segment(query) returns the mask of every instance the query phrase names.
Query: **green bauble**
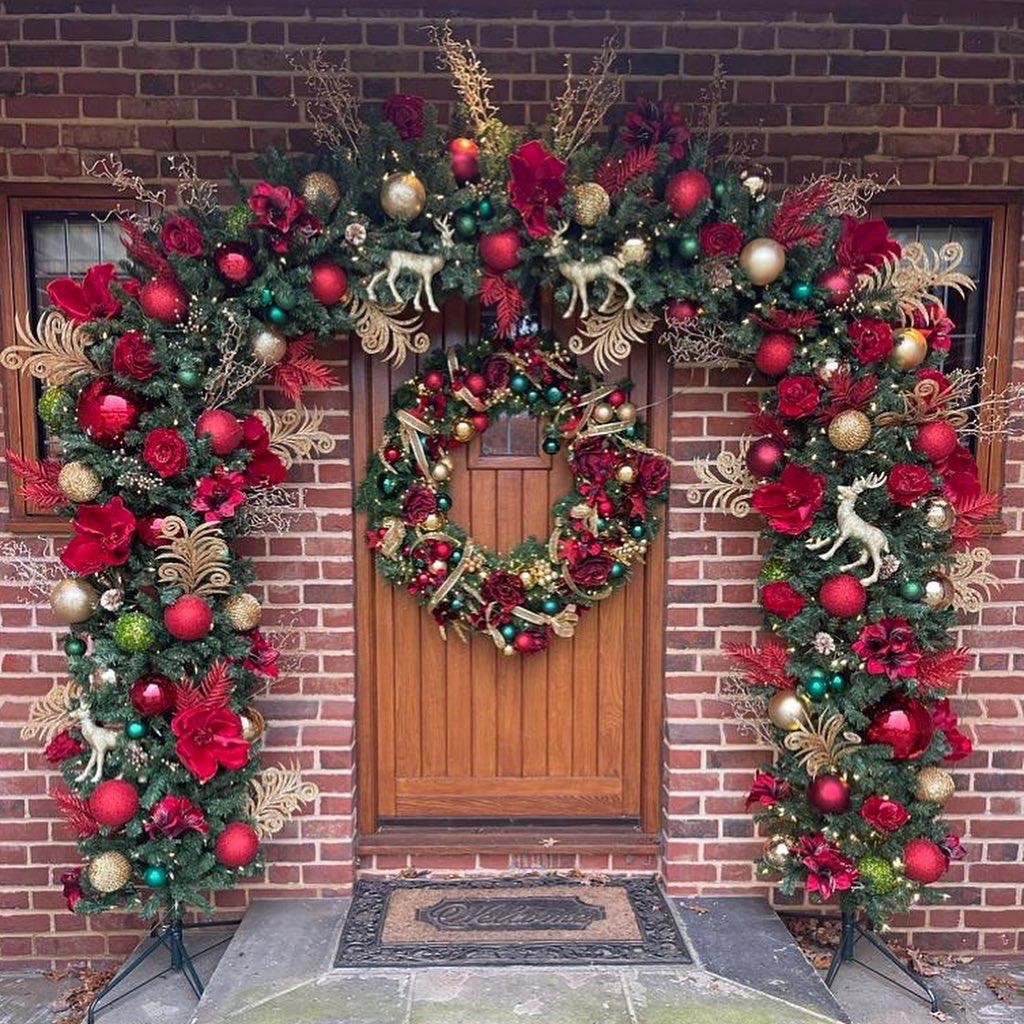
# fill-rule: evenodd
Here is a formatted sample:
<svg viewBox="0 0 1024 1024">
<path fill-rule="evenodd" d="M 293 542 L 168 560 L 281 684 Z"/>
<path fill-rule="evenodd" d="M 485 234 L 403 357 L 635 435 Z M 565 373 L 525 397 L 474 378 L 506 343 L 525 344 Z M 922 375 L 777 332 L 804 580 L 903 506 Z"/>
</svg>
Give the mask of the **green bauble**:
<svg viewBox="0 0 1024 1024">
<path fill-rule="evenodd" d="M 682 235 L 679 241 L 679 252 L 682 257 L 689 260 L 695 259 L 700 253 L 700 243 L 698 235 L 694 233 L 687 233 Z"/>
<path fill-rule="evenodd" d="M 282 325 L 286 320 L 288 315 L 285 310 L 275 305 L 270 307 L 267 315 L 269 320 L 276 325 Z"/>
<path fill-rule="evenodd" d="M 480 199 L 477 205 L 476 212 L 478 217 L 483 220 L 490 220 L 494 215 L 494 209 L 493 204 L 489 198 L 485 197 Z"/>
<path fill-rule="evenodd" d="M 882 857 L 868 854 L 857 862 L 857 867 L 862 880 L 877 894 L 886 894 L 891 892 L 899 885 L 899 877 L 891 862 Z"/>
<path fill-rule="evenodd" d="M 199 374 L 197 370 L 191 367 L 183 367 L 177 371 L 176 377 L 180 386 L 188 390 L 191 390 L 198 386 L 199 380 Z"/>
<path fill-rule="evenodd" d="M 147 650 L 153 645 L 155 638 L 155 627 L 153 621 L 142 612 L 134 611 L 120 615 L 115 621 L 112 628 L 113 637 L 117 645 L 123 650 L 133 652 L 142 652 Z"/>
<path fill-rule="evenodd" d="M 549 437 L 543 441 L 542 447 L 544 452 L 548 454 L 555 454 L 559 451 L 560 443 L 557 438 Z"/>
<path fill-rule="evenodd" d="M 260 292 L 260 300 L 261 304 L 268 306 L 272 303 L 274 298 L 272 290 L 267 287 L 263 287 Z"/>
<path fill-rule="evenodd" d="M 619 579 L 623 577 L 625 573 L 625 565 L 620 562 L 614 562 L 611 567 L 609 574 L 610 578 L 615 579 Z"/>
<path fill-rule="evenodd" d="M 564 396 L 562 390 L 556 386 L 550 386 L 545 393 L 545 398 L 549 404 L 556 405 L 562 401 Z"/>
<path fill-rule="evenodd" d="M 79 657 L 85 654 L 86 650 L 86 643 L 78 637 L 70 637 L 65 643 L 65 650 L 68 656 L 73 657 Z"/>
<path fill-rule="evenodd" d="M 296 294 L 290 285 L 282 283 L 275 289 L 274 296 L 274 301 L 277 306 L 286 311 L 290 311 L 295 307 L 297 300 Z"/>
<path fill-rule="evenodd" d="M 464 603 L 462 599 L 458 597 L 453 597 L 449 602 L 449 607 L 452 612 L 457 613 L 461 612 L 464 607 Z"/>
<path fill-rule="evenodd" d="M 71 414 L 74 406 L 71 396 L 61 387 L 49 387 L 41 395 L 37 405 L 37 410 L 44 423 L 53 428 L 59 427 L 62 422 Z"/>
<path fill-rule="evenodd" d="M 827 693 L 827 681 L 823 678 L 809 678 L 804 687 L 807 694 L 813 699 L 817 700 L 822 698 Z"/>
<path fill-rule="evenodd" d="M 532 405 L 539 401 L 540 396 L 538 392 L 534 390 L 529 390 L 526 394 L 526 399 L 528 404 Z"/>
<path fill-rule="evenodd" d="M 910 602 L 919 602 L 924 594 L 924 586 L 919 582 L 915 580 L 906 580 L 901 587 L 901 596 L 906 600 Z"/>
<path fill-rule="evenodd" d="M 829 680 L 829 689 L 834 693 L 841 693 L 845 687 L 846 683 L 844 676 L 840 673 L 834 673 Z"/>
<path fill-rule="evenodd" d="M 511 378 L 509 384 L 512 391 L 519 394 L 525 393 L 529 389 L 530 383 L 529 379 L 525 375 L 519 374 L 514 374 Z"/>
<path fill-rule="evenodd" d="M 630 528 L 630 534 L 633 539 L 641 539 L 645 537 L 646 533 L 646 526 L 642 523 L 634 523 Z"/>
<path fill-rule="evenodd" d="M 476 217 L 470 213 L 462 213 L 457 216 L 455 226 L 456 232 L 462 239 L 470 239 L 474 238 L 477 232 L 477 226 Z"/>
<path fill-rule="evenodd" d="M 791 287 L 790 292 L 794 300 L 801 302 L 805 302 L 810 299 L 813 293 L 813 285 L 808 282 L 801 281 L 794 283 Z"/>
<path fill-rule="evenodd" d="M 511 624 L 505 624 L 500 627 L 500 632 L 502 636 L 507 642 L 511 642 L 514 638 L 516 634 L 516 628 Z"/>
<path fill-rule="evenodd" d="M 389 497 L 395 495 L 400 488 L 400 483 L 398 477 L 390 473 L 381 473 L 378 477 L 378 487 L 382 494 Z"/>
<path fill-rule="evenodd" d="M 151 888 L 157 888 L 165 886 L 168 880 L 168 873 L 166 868 L 161 865 L 151 865 L 145 869 L 143 877 L 144 883 Z"/>
<path fill-rule="evenodd" d="M 714 196 L 718 199 L 721 199 L 725 197 L 727 190 L 725 182 L 719 181 L 714 184 L 713 189 Z"/>
<path fill-rule="evenodd" d="M 542 611 L 547 615 L 555 615 L 560 609 L 560 605 L 558 599 L 551 597 L 547 597 L 542 604 Z"/>
<path fill-rule="evenodd" d="M 253 213 L 247 203 L 238 203 L 228 211 L 226 219 L 226 226 L 229 234 L 237 238 L 245 235 L 254 217 Z"/>
<path fill-rule="evenodd" d="M 778 581 L 786 579 L 790 573 L 785 562 L 778 560 L 769 559 L 763 564 L 760 574 L 761 578 L 767 581 Z"/>
<path fill-rule="evenodd" d="M 146 723 L 140 720 L 134 720 L 126 724 L 125 733 L 129 739 L 137 740 L 145 736 L 148 730 Z"/>
<path fill-rule="evenodd" d="M 437 496 L 437 507 L 443 512 L 449 511 L 452 505 L 452 498 L 447 494 L 442 493 Z M 461 553 L 456 551 L 453 555 L 458 554 L 461 560 Z"/>
</svg>

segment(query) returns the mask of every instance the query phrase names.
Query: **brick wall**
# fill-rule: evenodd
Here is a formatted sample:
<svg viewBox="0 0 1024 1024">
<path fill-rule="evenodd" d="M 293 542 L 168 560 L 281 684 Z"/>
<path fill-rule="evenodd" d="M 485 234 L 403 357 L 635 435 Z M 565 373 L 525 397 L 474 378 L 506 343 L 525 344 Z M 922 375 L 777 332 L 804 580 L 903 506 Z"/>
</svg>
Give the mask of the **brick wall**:
<svg viewBox="0 0 1024 1024">
<path fill-rule="evenodd" d="M 495 93 L 509 122 L 540 122 L 559 84 L 563 51 L 574 51 L 581 68 L 604 38 L 616 29 L 633 76 L 628 91 L 694 100 L 720 55 L 728 72 L 729 130 L 746 153 L 771 167 L 775 182 L 795 181 L 843 161 L 914 187 L 1019 187 L 1024 185 L 1024 17 L 1015 3 L 804 3 L 793 9 L 751 1 L 740 4 L 647 4 L 644 14 L 579 1 L 562 17 L 552 3 L 509 17 L 510 4 L 486 0 L 455 7 L 457 33 L 472 39 L 497 78 Z M 447 108 L 452 93 L 435 68 L 421 26 L 447 12 L 427 7 L 347 8 L 315 1 L 282 21 L 280 3 L 159 0 L 1 0 L 0 174 L 5 180 L 66 181 L 78 176 L 81 160 L 115 149 L 143 176 L 158 177 L 161 153 L 195 154 L 202 174 L 220 180 L 230 164 L 249 174 L 252 154 L 270 145 L 299 150 L 308 145 L 283 50 L 324 41 L 333 60 L 349 54 L 367 101 L 397 90 L 422 93 Z M 293 670 L 267 700 L 270 759 L 298 756 L 323 791 L 315 811 L 294 823 L 272 844 L 264 893 L 308 894 L 343 891 L 353 877 L 354 684 L 348 386 L 326 397 L 339 448 L 299 471 L 301 513 L 289 535 L 248 541 L 274 620 L 295 625 L 302 649 Z M 749 636 L 758 624 L 753 585 L 759 561 L 754 527 L 687 507 L 681 471 L 670 512 L 664 875 L 678 893 L 757 891 L 750 863 L 759 846 L 741 804 L 751 769 L 763 755 L 736 731 L 717 692 L 721 641 Z M 1001 954 L 1024 948 L 1021 797 L 1024 624 L 1020 578 L 1024 445 L 1012 444 L 1006 466 L 1006 533 L 992 542 L 1000 576 L 1012 582 L 962 634 L 979 655 L 960 700 L 978 749 L 957 771 L 959 791 L 949 814 L 965 834 L 970 860 L 951 871 L 951 906 L 916 913 L 909 924 L 915 944 Z M 52 781 L 39 754 L 16 736 L 32 697 L 47 690 L 63 663 L 48 610 L 22 602 L 11 564 L 0 564 L 0 888 L 0 958 L 24 963 L 121 954 L 135 941 L 135 920 L 110 916 L 87 923 L 66 914 L 54 881 L 75 856 L 44 793 Z M 739 435 L 744 404 L 743 381 L 721 372 L 677 374 L 683 393 L 673 405 L 671 455 L 685 461 Z M 1024 317 L 1018 317 L 1015 365 L 1024 367 Z M 481 871 L 506 866 L 506 860 L 485 856 L 468 865 Z M 585 868 L 654 866 L 585 859 Z M 223 907 L 241 906 L 248 896 L 240 891 L 219 897 Z M 371 867 L 432 866 L 404 859 Z M 339 350 L 335 366 L 347 381 L 346 354 Z"/>
</svg>

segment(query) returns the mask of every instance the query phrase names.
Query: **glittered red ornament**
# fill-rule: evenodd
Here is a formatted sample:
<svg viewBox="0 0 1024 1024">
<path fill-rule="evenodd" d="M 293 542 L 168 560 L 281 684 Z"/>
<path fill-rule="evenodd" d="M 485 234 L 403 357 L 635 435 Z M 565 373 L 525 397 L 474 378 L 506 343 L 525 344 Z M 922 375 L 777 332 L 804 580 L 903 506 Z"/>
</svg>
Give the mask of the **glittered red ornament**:
<svg viewBox="0 0 1024 1024">
<path fill-rule="evenodd" d="M 388 447 L 384 453 L 384 457 L 387 462 L 392 464 L 397 462 L 402 458 L 402 453 L 400 449 L 392 447 Z"/>
<path fill-rule="evenodd" d="M 127 431 L 135 428 L 142 411 L 142 403 L 137 396 L 106 378 L 98 378 L 87 385 L 80 394 L 77 410 L 77 418 L 80 428 L 95 442 L 103 446 L 112 447 L 120 443 Z"/>
<path fill-rule="evenodd" d="M 830 305 L 837 306 L 842 305 L 851 295 L 856 283 L 856 277 L 851 271 L 836 267 L 825 271 L 817 278 L 816 283 L 819 289 L 825 292 Z"/>
<path fill-rule="evenodd" d="M 424 378 L 424 383 L 430 390 L 438 390 L 444 385 L 444 376 L 440 370 L 432 370 L 427 373 Z"/>
<path fill-rule="evenodd" d="M 480 174 L 479 159 L 480 147 L 473 139 L 465 137 L 459 137 L 452 140 L 449 145 L 453 175 L 460 183 L 476 179 Z"/>
<path fill-rule="evenodd" d="M 869 743 L 888 744 L 893 748 L 893 757 L 898 760 L 913 760 L 919 758 L 930 745 L 934 729 L 932 717 L 927 707 L 920 701 L 904 694 L 894 693 L 884 699 L 867 712 L 870 722 L 864 736 Z"/>
<path fill-rule="evenodd" d="M 608 403 L 616 409 L 626 401 L 626 393 L 619 389 L 614 389 L 608 396 Z"/>
<path fill-rule="evenodd" d="M 918 428 L 917 435 L 912 445 L 914 449 L 924 455 L 934 463 L 939 462 L 948 457 L 956 448 L 958 443 L 957 432 L 947 420 L 933 420 L 921 424 Z"/>
<path fill-rule="evenodd" d="M 346 294 L 348 287 L 347 276 L 344 270 L 331 260 L 319 260 L 311 266 L 310 291 L 314 299 L 323 305 L 328 306 L 338 303 Z"/>
<path fill-rule="evenodd" d="M 241 421 L 231 413 L 221 409 L 213 409 L 203 412 L 197 419 L 195 430 L 196 437 L 209 436 L 213 453 L 224 456 L 231 453 L 238 447 L 243 438 L 243 427 Z"/>
<path fill-rule="evenodd" d="M 164 610 L 163 619 L 165 628 L 176 639 L 184 641 L 194 641 L 206 637 L 212 625 L 213 615 L 211 607 L 201 596 L 185 593 Z"/>
<path fill-rule="evenodd" d="M 906 877 L 922 884 L 930 884 L 938 880 L 949 868 L 949 859 L 940 847 L 929 839 L 918 837 L 907 842 L 904 848 L 903 855 Z"/>
<path fill-rule="evenodd" d="M 154 278 L 141 287 L 138 298 L 140 307 L 146 315 L 169 325 L 177 324 L 184 319 L 188 305 L 187 295 L 179 282 L 173 278 Z"/>
<path fill-rule="evenodd" d="M 487 391 L 487 382 L 483 375 L 478 373 L 469 373 L 466 378 L 465 385 L 467 389 L 473 396 L 480 397 Z"/>
<path fill-rule="evenodd" d="M 824 580 L 820 587 L 818 597 L 820 605 L 830 614 L 838 618 L 851 618 L 863 612 L 867 601 L 867 590 L 858 578 L 850 573 L 841 573 Z"/>
<path fill-rule="evenodd" d="M 704 174 L 696 170 L 683 170 L 672 176 L 667 182 L 665 192 L 665 200 L 671 211 L 677 217 L 686 217 L 693 213 L 702 202 L 711 197 L 711 183 Z"/>
<path fill-rule="evenodd" d="M 470 421 L 478 433 L 483 433 L 487 428 L 489 424 L 489 421 L 486 413 L 481 412 L 475 413 L 470 417 Z"/>
<path fill-rule="evenodd" d="M 785 454 L 785 445 L 776 437 L 763 437 L 754 441 L 750 446 L 747 452 L 746 459 L 747 466 L 754 476 L 760 478 L 765 478 L 773 475 L 780 467 Z"/>
<path fill-rule="evenodd" d="M 249 283 L 255 275 L 256 269 L 253 251 L 250 246 L 243 242 L 233 241 L 218 246 L 214 255 L 214 262 L 217 272 L 224 281 L 236 287 L 242 287 Z"/>
<path fill-rule="evenodd" d="M 111 828 L 117 828 L 129 822 L 139 810 L 139 793 L 133 784 L 121 779 L 111 779 L 99 782 L 88 801 L 90 814 L 99 824 Z"/>
<path fill-rule="evenodd" d="M 132 685 L 130 691 L 130 699 L 133 706 L 140 714 L 148 717 L 165 713 L 171 709 L 174 703 L 173 690 L 173 685 L 167 677 L 155 673 L 138 678 Z"/>
<path fill-rule="evenodd" d="M 242 867 L 252 862 L 256 856 L 259 848 L 259 838 L 254 829 L 245 822 L 235 821 L 227 824 L 216 840 L 214 850 L 217 860 L 226 867 L 237 868 Z"/>
<path fill-rule="evenodd" d="M 503 231 L 483 235 L 479 241 L 479 250 L 481 258 L 488 268 L 500 273 L 509 270 L 517 266 L 520 260 L 519 254 L 520 242 L 518 232 L 514 229 L 507 229 Z"/>
<path fill-rule="evenodd" d="M 835 814 L 843 813 L 849 808 L 850 800 L 850 787 L 845 781 L 837 776 L 829 774 L 820 774 L 813 779 L 808 788 L 807 793 L 808 800 L 812 807 L 822 813 Z"/>
<path fill-rule="evenodd" d="M 669 323 L 680 322 L 698 317 L 699 308 L 696 303 L 688 299 L 677 299 L 670 302 L 666 305 L 665 313 L 666 319 Z"/>
<path fill-rule="evenodd" d="M 754 358 L 755 365 L 761 372 L 769 376 L 779 376 L 786 372 L 794 356 L 796 348 L 796 340 L 792 335 L 782 332 L 771 332 L 763 336 Z"/>
</svg>

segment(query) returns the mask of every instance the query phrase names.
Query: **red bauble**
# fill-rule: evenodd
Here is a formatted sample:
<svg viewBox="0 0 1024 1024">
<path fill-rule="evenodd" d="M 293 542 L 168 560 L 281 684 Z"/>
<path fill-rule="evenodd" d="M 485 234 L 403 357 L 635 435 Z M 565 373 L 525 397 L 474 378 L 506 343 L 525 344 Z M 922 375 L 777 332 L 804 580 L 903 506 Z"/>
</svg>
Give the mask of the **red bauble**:
<svg viewBox="0 0 1024 1024">
<path fill-rule="evenodd" d="M 256 269 L 253 251 L 250 246 L 244 243 L 235 241 L 222 244 L 217 247 L 214 256 L 215 268 L 222 279 L 233 286 L 242 287 L 249 283 L 255 275 Z"/>
<path fill-rule="evenodd" d="M 863 612 L 867 601 L 867 590 L 857 577 L 849 573 L 841 573 L 824 580 L 820 587 L 818 597 L 820 605 L 830 614 L 838 618 L 851 618 Z"/>
<path fill-rule="evenodd" d="M 483 235 L 480 239 L 479 244 L 480 257 L 490 269 L 500 273 L 511 269 L 517 266 L 520 260 L 519 253 L 520 241 L 518 233 L 515 229 L 507 229 L 503 231 Z"/>
<path fill-rule="evenodd" d="M 666 320 L 670 323 L 685 321 L 697 317 L 699 312 L 699 308 L 697 304 L 691 300 L 687 299 L 676 299 L 668 303 L 665 310 L 665 314 Z"/>
<path fill-rule="evenodd" d="M 711 197 L 711 183 L 704 174 L 696 170 L 683 170 L 672 176 L 667 182 L 665 192 L 665 200 L 675 217 L 686 217 L 693 213 L 702 202 Z"/>
<path fill-rule="evenodd" d="M 820 774 L 813 779 L 808 788 L 807 793 L 808 800 L 812 807 L 822 813 L 833 814 L 843 813 L 849 808 L 850 800 L 850 787 L 845 781 L 837 776 L 829 774 Z"/>
<path fill-rule="evenodd" d="M 229 454 L 237 448 L 243 439 L 243 427 L 241 421 L 224 409 L 212 409 L 204 412 L 197 419 L 195 433 L 197 437 L 209 436 L 213 452 L 221 456 Z"/>
<path fill-rule="evenodd" d="M 754 358 L 755 365 L 761 372 L 769 376 L 781 376 L 788 368 L 796 351 L 796 340 L 792 335 L 782 332 L 771 332 L 763 336 Z"/>
<path fill-rule="evenodd" d="M 957 432 L 947 420 L 935 420 L 923 423 L 918 428 L 917 435 L 912 446 L 917 451 L 924 455 L 933 463 L 937 463 L 948 457 L 956 448 L 958 443 Z"/>
<path fill-rule="evenodd" d="M 829 304 L 835 306 L 842 305 L 851 295 L 856 283 L 856 277 L 852 272 L 842 268 L 835 267 L 825 271 L 817 278 L 816 284 L 822 291 L 826 292 Z"/>
<path fill-rule="evenodd" d="M 237 868 L 242 867 L 252 862 L 256 856 L 259 848 L 259 838 L 254 829 L 245 822 L 235 821 L 227 824 L 216 840 L 214 850 L 217 860 L 226 867 Z"/>
<path fill-rule="evenodd" d="M 164 610 L 163 617 L 165 628 L 176 639 L 184 641 L 193 641 L 206 637 L 212 625 L 213 615 L 211 607 L 201 596 L 185 593 Z"/>
<path fill-rule="evenodd" d="M 129 822 L 139 810 L 139 793 L 133 784 L 121 779 L 104 780 L 98 784 L 88 800 L 90 814 L 99 824 L 111 828 L 117 828 Z"/>
<path fill-rule="evenodd" d="M 174 704 L 173 685 L 167 677 L 156 674 L 139 677 L 132 685 L 130 692 L 130 699 L 133 706 L 140 714 L 149 717 L 170 711 Z"/>
<path fill-rule="evenodd" d="M 95 442 L 106 447 L 112 447 L 120 443 L 127 431 L 135 428 L 142 411 L 142 404 L 137 396 L 106 378 L 98 378 L 87 385 L 80 394 L 77 411 L 78 426 Z"/>
<path fill-rule="evenodd" d="M 486 413 L 481 412 L 470 415 L 470 421 L 478 433 L 483 433 L 487 428 L 489 424 L 489 421 Z"/>
<path fill-rule="evenodd" d="M 460 137 L 452 140 L 449 146 L 453 175 L 459 183 L 473 180 L 479 177 L 479 146 L 472 138 Z"/>
<path fill-rule="evenodd" d="M 922 837 L 909 840 L 904 848 L 903 855 L 906 877 L 922 884 L 930 884 L 938 880 L 949 868 L 949 858 L 935 842 Z"/>
<path fill-rule="evenodd" d="M 473 396 L 478 397 L 482 396 L 487 390 L 487 382 L 483 375 L 478 373 L 471 373 L 466 376 L 465 384 L 466 388 Z"/>
<path fill-rule="evenodd" d="M 138 298 L 139 304 L 143 312 L 148 316 L 170 325 L 179 323 L 185 316 L 188 304 L 187 296 L 181 284 L 175 278 L 154 278 L 141 287 Z"/>
<path fill-rule="evenodd" d="M 608 396 L 608 403 L 616 409 L 626 401 L 626 393 L 619 389 L 615 389 Z"/>
<path fill-rule="evenodd" d="M 930 745 L 934 730 L 934 726 L 930 712 L 921 701 L 897 692 L 885 698 L 867 712 L 870 722 L 864 736 L 870 743 L 887 744 L 893 748 L 893 757 L 898 760 L 911 760 L 919 758 Z"/>
<path fill-rule="evenodd" d="M 765 478 L 773 475 L 780 467 L 785 454 L 785 446 L 780 440 L 774 437 L 763 437 L 754 441 L 747 451 L 746 462 L 749 469 L 754 476 L 760 478 Z"/>
<path fill-rule="evenodd" d="M 345 295 L 348 287 L 347 276 L 344 270 L 331 260 L 319 260 L 311 266 L 310 291 L 313 297 L 320 303 L 326 306 L 333 305 L 340 301 Z"/>
</svg>

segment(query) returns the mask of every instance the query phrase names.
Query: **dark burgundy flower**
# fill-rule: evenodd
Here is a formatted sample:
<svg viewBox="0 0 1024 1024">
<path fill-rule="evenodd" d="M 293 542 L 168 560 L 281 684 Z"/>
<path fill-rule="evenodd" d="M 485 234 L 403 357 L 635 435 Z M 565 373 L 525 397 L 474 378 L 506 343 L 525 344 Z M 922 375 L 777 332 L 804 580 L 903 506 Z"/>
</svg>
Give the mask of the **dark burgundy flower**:
<svg viewBox="0 0 1024 1024">
<path fill-rule="evenodd" d="M 210 830 L 203 810 L 186 797 L 169 794 L 160 799 L 151 809 L 150 816 L 144 823 L 144 829 L 151 840 L 160 836 L 175 838 L 190 830 L 206 833 Z"/>
<path fill-rule="evenodd" d="M 156 428 L 147 434 L 144 441 L 142 453 L 143 460 L 162 478 L 166 479 L 177 475 L 188 463 L 188 449 L 179 432 L 173 428 Z"/>
<path fill-rule="evenodd" d="M 50 764 L 56 765 L 69 758 L 76 756 L 84 751 L 85 747 L 81 741 L 66 730 L 61 730 L 54 735 L 44 750 L 44 756 Z"/>
<path fill-rule="evenodd" d="M 761 588 L 761 603 L 765 610 L 786 620 L 791 619 L 802 611 L 806 603 L 805 597 L 788 582 L 783 580 L 767 583 Z"/>
<path fill-rule="evenodd" d="M 834 844 L 820 833 L 810 836 L 805 836 L 800 839 L 797 849 L 797 854 L 807 870 L 806 889 L 811 893 L 817 893 L 822 900 L 829 900 L 835 892 L 849 890 L 858 878 L 859 873 L 853 861 L 842 853 Z"/>
<path fill-rule="evenodd" d="M 75 535 L 65 548 L 61 556 L 62 562 L 74 572 L 84 575 L 127 562 L 136 528 L 136 516 L 124 505 L 122 497 L 118 496 L 103 504 L 80 504 L 72 523 Z"/>
<path fill-rule="evenodd" d="M 647 497 L 653 497 L 663 492 L 668 485 L 670 473 L 670 464 L 664 457 L 653 455 L 641 454 L 632 459 L 635 472 L 635 481 L 633 486 Z"/>
<path fill-rule="evenodd" d="M 950 747 L 950 752 L 946 755 L 945 760 L 950 761 L 958 761 L 967 757 L 973 752 L 973 745 L 971 739 L 960 729 L 957 715 L 953 712 L 948 697 L 936 703 L 932 709 L 932 718 L 935 728 L 943 732 Z"/>
<path fill-rule="evenodd" d="M 250 635 L 251 644 L 249 652 L 242 665 L 247 669 L 274 678 L 279 676 L 279 652 L 275 645 L 264 636 L 259 629 L 254 629 Z"/>
<path fill-rule="evenodd" d="M 890 468 L 887 480 L 887 489 L 891 498 L 896 504 L 907 506 L 935 490 L 935 484 L 931 474 L 924 466 L 910 463 L 897 463 Z"/>
<path fill-rule="evenodd" d="M 663 143 L 667 144 L 672 158 L 678 160 L 685 155 L 690 133 L 677 106 L 670 100 L 652 100 L 641 94 L 636 97 L 634 109 L 626 115 L 623 137 L 628 149 L 639 149 Z"/>
<path fill-rule="evenodd" d="M 860 363 L 865 365 L 886 358 L 893 348 L 893 333 L 891 325 L 885 321 L 875 318 L 859 318 L 848 325 L 847 332 L 853 343 L 853 352 Z"/>
<path fill-rule="evenodd" d="M 887 259 L 897 259 L 901 254 L 901 246 L 897 241 L 889 237 L 888 227 L 883 219 L 861 220 L 844 215 L 841 233 L 835 248 L 836 259 L 839 266 L 855 273 L 862 273 L 879 266 Z"/>
<path fill-rule="evenodd" d="M 494 570 L 489 573 L 481 586 L 481 595 L 487 604 L 497 604 L 503 612 L 508 612 L 525 601 L 525 589 L 520 577 L 505 570 Z"/>
<path fill-rule="evenodd" d="M 852 650 L 864 660 L 866 671 L 872 674 L 885 674 L 892 680 L 914 677 L 921 653 L 916 644 L 916 634 L 906 619 L 899 617 L 883 619 L 863 627 L 857 639 L 852 645 Z"/>
<path fill-rule="evenodd" d="M 779 778 L 770 772 L 759 770 L 755 772 L 745 806 L 748 811 L 755 803 L 764 807 L 770 807 L 781 801 L 787 800 L 792 794 L 792 786 L 787 780 Z"/>
<path fill-rule="evenodd" d="M 903 804 L 897 800 L 890 799 L 873 793 L 863 803 L 860 810 L 861 817 L 873 827 L 881 831 L 889 832 L 894 831 L 910 820 L 910 816 Z"/>
<path fill-rule="evenodd" d="M 69 277 L 56 279 L 47 285 L 47 293 L 52 303 L 63 311 L 76 323 L 109 318 L 119 313 L 122 306 L 111 290 L 111 285 L 117 281 L 116 269 L 112 262 L 91 266 L 86 272 L 81 283 Z"/>
<path fill-rule="evenodd" d="M 400 138 L 404 140 L 420 138 L 423 134 L 425 125 L 424 112 L 424 101 L 422 97 L 415 95 L 396 93 L 390 96 L 384 104 L 383 115 L 385 119 L 394 125 Z"/>
<path fill-rule="evenodd" d="M 827 479 L 796 463 L 787 463 L 778 481 L 762 483 L 755 490 L 752 503 L 755 509 L 766 518 L 770 527 L 778 532 L 793 535 L 803 533 L 812 525 L 816 513 L 822 504 Z"/>
<path fill-rule="evenodd" d="M 286 253 L 295 235 L 301 240 L 306 240 L 319 231 L 321 226 L 319 220 L 307 211 L 304 199 L 295 195 L 286 186 L 274 186 L 267 182 L 261 182 L 255 185 L 249 199 L 249 205 L 256 217 L 255 223 L 267 230 L 272 248 L 277 252 Z"/>
<path fill-rule="evenodd" d="M 701 249 L 706 257 L 731 256 L 738 254 L 743 246 L 743 234 L 736 224 L 728 221 L 705 224 L 700 230 L 699 235 Z"/>
<path fill-rule="evenodd" d="M 417 525 L 423 522 L 426 518 L 437 510 L 437 496 L 430 488 L 420 485 L 415 485 L 408 490 L 403 505 L 404 515 L 407 523 Z"/>
<path fill-rule="evenodd" d="M 137 331 L 131 330 L 123 333 L 114 344 L 112 366 L 116 374 L 141 381 L 149 380 L 159 370 L 154 358 L 154 347 Z"/>
<path fill-rule="evenodd" d="M 792 419 L 802 418 L 813 413 L 818 406 L 820 395 L 818 383 L 814 377 L 803 375 L 790 375 L 782 379 L 777 386 L 777 409 L 781 416 Z"/>
<path fill-rule="evenodd" d="M 521 632 L 516 635 L 514 643 L 515 650 L 523 654 L 535 653 L 546 649 L 549 644 L 549 637 L 547 631 L 540 629 L 528 629 Z"/>
<path fill-rule="evenodd" d="M 499 355 L 491 355 L 484 363 L 481 372 L 487 384 L 488 390 L 496 390 L 507 387 L 510 375 L 509 361 Z"/>
<path fill-rule="evenodd" d="M 965 859 L 967 855 L 966 851 L 962 844 L 959 836 L 954 833 L 948 833 L 938 845 L 950 861 L 959 861 Z"/>
<path fill-rule="evenodd" d="M 204 248 L 202 234 L 197 224 L 188 217 L 178 215 L 170 217 L 164 224 L 161 231 L 161 244 L 166 252 L 189 257 L 194 257 L 202 255 Z"/>
<path fill-rule="evenodd" d="M 584 439 L 573 446 L 571 458 L 574 474 L 600 487 L 614 475 L 619 462 L 619 455 L 606 438 L 598 436 Z"/>
<path fill-rule="evenodd" d="M 586 555 L 570 567 L 570 576 L 575 585 L 591 589 L 603 586 L 607 582 L 614 560 L 609 554 L 602 554 Z"/>
<path fill-rule="evenodd" d="M 551 230 L 548 220 L 549 211 L 559 211 L 561 200 L 566 191 L 565 173 L 566 164 L 547 150 L 539 140 L 532 140 L 523 144 L 509 156 L 510 181 L 508 187 L 511 204 L 520 214 L 531 237 L 537 238 L 547 236 Z"/>
<path fill-rule="evenodd" d="M 203 512 L 205 521 L 215 522 L 225 518 L 233 517 L 237 509 L 245 500 L 244 489 L 246 482 L 242 473 L 228 470 L 223 466 L 216 466 L 212 475 L 203 477 L 198 480 L 194 497 L 191 503 L 191 509 Z"/>
<path fill-rule="evenodd" d="M 61 876 L 63 894 L 67 902 L 68 909 L 73 912 L 79 901 L 85 897 L 80 883 L 82 871 L 82 867 L 77 867 L 64 872 Z"/>
</svg>

